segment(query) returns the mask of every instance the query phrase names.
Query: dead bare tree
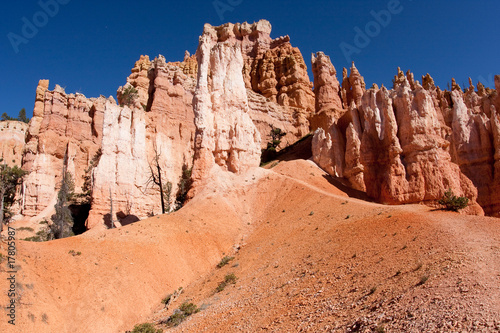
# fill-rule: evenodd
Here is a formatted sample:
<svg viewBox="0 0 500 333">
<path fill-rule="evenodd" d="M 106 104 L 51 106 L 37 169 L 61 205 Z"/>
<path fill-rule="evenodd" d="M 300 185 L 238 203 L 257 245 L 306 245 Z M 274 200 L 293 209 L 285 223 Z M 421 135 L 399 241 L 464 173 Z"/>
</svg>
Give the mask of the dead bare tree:
<svg viewBox="0 0 500 333">
<path fill-rule="evenodd" d="M 150 176 L 147 181 L 146 186 L 152 184 L 156 185 L 159 189 L 161 201 L 162 213 L 164 215 L 167 211 L 165 203 L 165 190 L 162 178 L 162 169 L 160 165 L 160 160 L 161 152 L 159 152 L 155 144 L 153 144 L 154 154 L 153 160 L 149 162 Z M 171 193 L 167 193 L 169 197 Z M 168 191 L 168 187 L 166 192 L 172 192 Z M 170 198 L 168 198 L 168 199 L 170 203 Z M 170 210 L 170 207 L 167 208 Z M 170 186 L 171 187 L 171 183 Z"/>
</svg>

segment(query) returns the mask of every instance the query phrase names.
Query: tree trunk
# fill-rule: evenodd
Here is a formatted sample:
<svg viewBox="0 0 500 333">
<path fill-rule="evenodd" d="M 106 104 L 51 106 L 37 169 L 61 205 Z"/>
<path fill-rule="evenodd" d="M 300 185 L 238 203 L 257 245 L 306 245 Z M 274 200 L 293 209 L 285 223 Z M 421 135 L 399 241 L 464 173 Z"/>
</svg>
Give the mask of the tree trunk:
<svg viewBox="0 0 500 333">
<path fill-rule="evenodd" d="M 161 202 L 162 210 L 162 214 L 165 214 L 165 209 L 164 196 L 162 183 L 161 174 L 161 169 L 159 165 L 158 158 L 156 161 L 158 173 L 158 177 L 160 190 Z"/>
</svg>

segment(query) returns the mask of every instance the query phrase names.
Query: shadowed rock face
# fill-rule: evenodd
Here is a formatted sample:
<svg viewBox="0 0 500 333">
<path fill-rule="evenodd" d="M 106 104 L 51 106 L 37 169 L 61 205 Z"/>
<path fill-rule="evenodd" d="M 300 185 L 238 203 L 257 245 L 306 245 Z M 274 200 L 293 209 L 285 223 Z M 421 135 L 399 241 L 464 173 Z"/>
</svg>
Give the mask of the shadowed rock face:
<svg viewBox="0 0 500 333">
<path fill-rule="evenodd" d="M 422 78 L 423 86 L 409 72 L 405 75 L 399 69 L 394 81 L 394 89 L 379 88 L 375 85 L 367 91 L 359 71 L 353 65 L 349 78 L 344 68 L 342 91 L 343 106 L 349 105 L 344 115 L 337 119 L 333 116 L 327 120 L 330 127 L 317 129 L 313 142 L 313 159 L 324 169 L 332 175 L 347 178 L 355 189 L 366 190 L 367 194 L 382 202 L 393 204 L 424 202 L 435 202 L 442 197 L 446 190 L 451 189 L 455 194 L 466 196 L 471 199 L 473 204 L 468 211 L 481 214 L 481 209 L 473 203 L 477 201 L 488 215 L 500 216 L 500 200 L 493 193 L 499 189 L 498 173 L 493 172 L 498 164 L 498 117 L 496 110 L 500 80 L 497 76 L 497 91 L 484 89 L 479 83 L 477 93 L 472 86 L 464 93 L 455 83 L 451 92 L 443 92 L 435 86 L 431 77 L 427 75 Z M 328 104 L 331 97 L 317 94 L 317 105 Z M 318 77 L 318 88 L 325 81 Z M 332 79 L 330 85 L 336 85 Z"/>
</svg>

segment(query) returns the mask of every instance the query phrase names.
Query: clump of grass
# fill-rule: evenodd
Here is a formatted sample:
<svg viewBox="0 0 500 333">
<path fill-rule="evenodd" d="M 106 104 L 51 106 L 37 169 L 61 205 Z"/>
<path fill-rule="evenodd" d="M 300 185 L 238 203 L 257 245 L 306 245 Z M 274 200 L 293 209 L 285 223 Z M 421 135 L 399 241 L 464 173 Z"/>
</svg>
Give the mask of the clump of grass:
<svg viewBox="0 0 500 333">
<path fill-rule="evenodd" d="M 172 297 L 172 294 L 169 294 L 161 300 L 161 303 L 165 305 L 166 307 L 167 303 L 168 305 Z"/>
<path fill-rule="evenodd" d="M 34 232 L 34 229 L 30 227 L 20 227 L 16 229 L 18 230 L 16 231 L 27 231 Z"/>
<path fill-rule="evenodd" d="M 368 294 L 369 295 L 371 295 L 375 293 L 377 289 L 376 285 L 375 287 L 374 285 L 370 290 Z"/>
<path fill-rule="evenodd" d="M 309 213 L 309 217 L 310 216 L 314 215 L 314 211 L 312 211 Z"/>
<path fill-rule="evenodd" d="M 196 305 L 192 303 L 185 302 L 180 305 L 180 307 L 165 321 L 160 322 L 164 324 L 165 324 L 169 327 L 172 327 L 177 326 L 188 317 L 195 313 L 199 312 L 200 310 Z"/>
<path fill-rule="evenodd" d="M 352 215 L 347 215 L 345 219 L 349 219 L 351 216 Z"/>
<path fill-rule="evenodd" d="M 144 324 L 139 324 L 135 326 L 131 333 L 162 333 L 162 330 L 160 329 L 156 329 L 153 324 L 149 323 L 142 323 Z"/>
<path fill-rule="evenodd" d="M 237 280 L 237 278 L 234 273 L 231 273 L 226 275 L 224 281 L 221 282 L 216 289 L 216 292 L 222 292 L 228 284 L 235 284 Z"/>
<path fill-rule="evenodd" d="M 235 258 L 234 257 L 226 256 L 224 256 L 218 264 L 217 267 L 220 268 L 224 267 L 226 265 L 231 261 Z"/>
<path fill-rule="evenodd" d="M 76 252 L 73 250 L 71 250 L 67 253 L 73 255 L 73 256 L 77 256 L 81 255 L 81 252 L 80 251 Z"/>
</svg>

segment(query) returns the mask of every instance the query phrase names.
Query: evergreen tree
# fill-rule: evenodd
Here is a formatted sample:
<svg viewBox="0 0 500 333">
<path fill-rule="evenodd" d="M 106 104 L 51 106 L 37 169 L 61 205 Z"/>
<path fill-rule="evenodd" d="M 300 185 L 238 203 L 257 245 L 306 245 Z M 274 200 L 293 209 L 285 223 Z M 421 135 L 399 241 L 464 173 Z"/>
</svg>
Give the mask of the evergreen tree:
<svg viewBox="0 0 500 333">
<path fill-rule="evenodd" d="M 10 167 L 5 164 L 0 164 L 0 226 L 0 231 L 4 230 L 3 229 L 3 225 L 4 219 L 9 217 L 9 212 L 8 208 L 11 206 L 14 201 L 15 194 L 17 185 L 19 185 L 22 181 L 22 177 L 28 173 L 16 166 Z M 0 159 L 0 163 L 3 161 Z"/>
<path fill-rule="evenodd" d="M 30 118 L 27 118 L 26 113 L 26 112 L 25 108 L 22 108 L 19 112 L 19 114 L 17 120 L 21 121 L 22 122 L 29 123 Z"/>
<path fill-rule="evenodd" d="M 57 202 L 55 206 L 55 214 L 51 218 L 53 223 L 50 227 L 51 231 L 56 239 L 65 238 L 73 235 L 72 229 L 73 225 L 73 219 L 69 207 L 69 203 L 72 198 L 74 194 L 74 183 L 71 174 L 64 169 L 63 178 L 61 183 L 61 187 L 58 193 L 58 198 Z"/>
<path fill-rule="evenodd" d="M 11 117 L 5 112 L 4 112 L 1 117 L 1 121 L 15 120 L 16 119 Z"/>
</svg>

